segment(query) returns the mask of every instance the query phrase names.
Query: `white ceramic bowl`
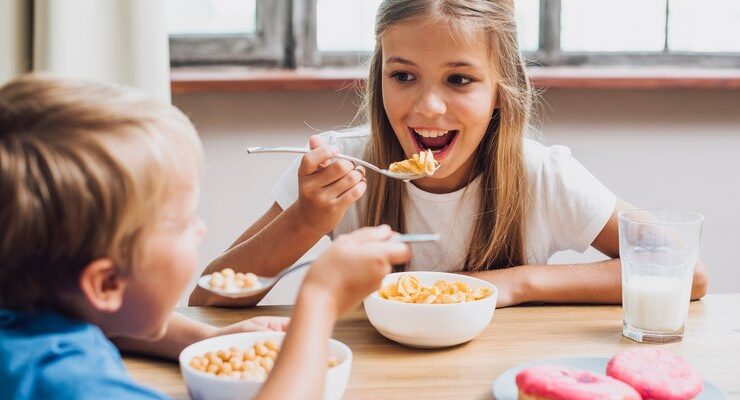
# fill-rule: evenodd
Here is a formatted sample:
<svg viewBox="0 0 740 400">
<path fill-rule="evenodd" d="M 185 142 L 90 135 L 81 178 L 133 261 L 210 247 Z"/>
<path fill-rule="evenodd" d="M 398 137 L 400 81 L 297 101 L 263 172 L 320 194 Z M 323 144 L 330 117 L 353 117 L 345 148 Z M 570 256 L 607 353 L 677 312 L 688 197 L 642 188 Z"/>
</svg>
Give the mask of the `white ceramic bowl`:
<svg viewBox="0 0 740 400">
<path fill-rule="evenodd" d="M 383 281 L 383 286 L 397 281 L 400 275 L 407 274 L 415 276 L 423 286 L 430 286 L 439 280 L 464 282 L 472 288 L 487 287 L 493 293 L 489 297 L 476 301 L 451 304 L 417 304 L 398 302 L 381 298 L 377 291 L 365 298 L 364 303 L 365 311 L 370 322 L 382 335 L 389 339 L 412 347 L 433 348 L 457 345 L 471 340 L 480 334 L 491 322 L 495 308 L 497 296 L 497 288 L 489 282 L 464 275 L 440 272 L 422 271 L 411 271 L 386 275 Z"/>
<path fill-rule="evenodd" d="M 281 332 L 247 332 L 216 337 L 197 342 L 185 348 L 180 354 L 179 359 L 181 371 L 191 398 L 195 400 L 213 400 L 250 399 L 256 395 L 264 382 L 245 380 L 239 380 L 235 378 L 220 378 L 192 368 L 189 363 L 194 356 L 200 356 L 207 352 L 215 352 L 219 350 L 226 350 L 232 346 L 242 349 L 252 346 L 256 341 L 264 341 L 270 339 L 281 345 L 285 334 Z M 335 357 L 340 363 L 326 372 L 324 395 L 325 400 L 340 400 L 349 381 L 352 361 L 352 353 L 348 346 L 331 338 L 328 343 L 330 357 Z"/>
</svg>

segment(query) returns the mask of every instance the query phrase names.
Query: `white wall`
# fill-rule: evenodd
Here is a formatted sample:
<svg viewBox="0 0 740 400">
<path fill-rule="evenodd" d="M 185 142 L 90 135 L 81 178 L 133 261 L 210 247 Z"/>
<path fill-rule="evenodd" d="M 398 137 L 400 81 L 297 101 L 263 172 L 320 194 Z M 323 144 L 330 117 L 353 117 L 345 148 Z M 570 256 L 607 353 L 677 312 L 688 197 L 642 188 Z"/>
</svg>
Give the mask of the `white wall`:
<svg viewBox="0 0 740 400">
<path fill-rule="evenodd" d="M 740 245 L 740 159 L 740 91 L 642 91 L 550 90 L 542 98 L 541 139 L 547 143 L 569 145 L 577 158 L 621 198 L 636 206 L 669 207 L 691 209 L 702 213 L 706 216 L 701 255 L 709 269 L 710 293 L 740 292 L 740 269 L 735 266 L 735 251 Z M 201 265 L 205 265 L 272 204 L 267 192 L 294 157 L 287 155 L 245 155 L 244 147 L 256 145 L 303 145 L 311 133 L 343 127 L 352 122 L 358 100 L 353 94 L 331 92 L 275 92 L 271 93 L 204 94 L 175 96 L 174 103 L 190 116 L 201 134 L 206 152 L 206 174 L 202 191 L 200 211 L 210 230 L 201 251 Z M 285 303 L 293 300 L 295 287 L 302 276 L 298 274 L 280 286 L 265 299 L 265 303 Z M 552 263 L 600 259 L 597 252 L 589 251 L 583 255 L 566 253 L 553 256 Z"/>
</svg>

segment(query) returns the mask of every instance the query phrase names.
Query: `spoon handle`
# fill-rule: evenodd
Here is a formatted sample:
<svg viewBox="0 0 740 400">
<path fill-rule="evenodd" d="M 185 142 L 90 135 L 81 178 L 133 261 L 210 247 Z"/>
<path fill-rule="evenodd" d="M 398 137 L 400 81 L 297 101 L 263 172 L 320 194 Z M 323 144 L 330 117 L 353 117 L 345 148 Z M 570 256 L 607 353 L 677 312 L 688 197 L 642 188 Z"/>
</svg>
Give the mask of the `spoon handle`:
<svg viewBox="0 0 740 400">
<path fill-rule="evenodd" d="M 276 146 L 272 147 L 247 147 L 247 153 L 251 154 L 258 153 L 293 153 L 304 154 L 309 152 L 309 149 L 300 147 L 287 147 Z M 367 168 L 375 171 L 379 173 L 385 172 L 380 168 L 372 164 L 360 159 L 343 154 L 336 154 L 336 158 L 344 159 L 352 162 L 356 165 L 361 165 Z"/>
<path fill-rule="evenodd" d="M 283 270 L 278 273 L 274 278 L 275 282 L 276 282 L 288 274 L 304 267 L 308 266 L 316 260 L 316 258 L 312 258 L 310 259 L 305 261 L 294 265 Z"/>
<path fill-rule="evenodd" d="M 395 242 L 411 243 L 422 242 L 436 241 L 440 239 L 440 234 L 400 234 L 391 237 L 389 240 Z M 277 281 L 286 275 L 304 267 L 308 266 L 316 260 L 316 258 L 312 258 L 310 259 L 296 264 L 283 270 L 276 275 L 274 279 Z"/>
<path fill-rule="evenodd" d="M 393 236 L 388 240 L 395 242 L 412 243 L 422 242 L 437 241 L 440 239 L 440 234 L 436 233 L 432 234 L 401 234 Z"/>
</svg>

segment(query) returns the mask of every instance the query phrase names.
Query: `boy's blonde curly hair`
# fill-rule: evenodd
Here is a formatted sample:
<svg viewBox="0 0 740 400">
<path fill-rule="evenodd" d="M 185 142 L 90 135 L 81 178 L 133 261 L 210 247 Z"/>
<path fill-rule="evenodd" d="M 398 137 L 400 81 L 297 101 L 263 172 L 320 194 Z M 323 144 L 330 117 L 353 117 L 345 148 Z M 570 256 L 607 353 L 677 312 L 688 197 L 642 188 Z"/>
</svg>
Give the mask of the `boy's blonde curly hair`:
<svg viewBox="0 0 740 400">
<path fill-rule="evenodd" d="M 201 171 L 202 151 L 197 133 L 187 117 L 173 106 L 149 99 L 130 89 L 39 75 L 25 75 L 0 87 L 0 222 L 3 232 L 0 242 L 0 308 L 22 311 L 39 311 L 49 309 L 69 312 L 70 297 L 79 292 L 79 276 L 86 265 L 97 258 L 108 257 L 114 261 L 122 274 L 133 274 L 143 230 L 155 219 L 174 188 L 173 176 L 179 163 Z"/>
</svg>

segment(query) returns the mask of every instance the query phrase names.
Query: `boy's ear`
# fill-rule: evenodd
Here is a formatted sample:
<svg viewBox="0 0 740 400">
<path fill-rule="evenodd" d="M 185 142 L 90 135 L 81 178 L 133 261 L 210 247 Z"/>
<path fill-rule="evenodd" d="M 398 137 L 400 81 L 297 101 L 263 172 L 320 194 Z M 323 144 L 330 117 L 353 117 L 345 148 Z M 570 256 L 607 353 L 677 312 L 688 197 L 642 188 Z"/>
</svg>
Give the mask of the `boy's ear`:
<svg viewBox="0 0 740 400">
<path fill-rule="evenodd" d="M 126 283 L 115 263 L 110 258 L 101 258 L 92 261 L 84 268 L 80 276 L 80 289 L 83 295 L 96 310 L 103 312 L 116 312 L 121 307 Z"/>
</svg>

